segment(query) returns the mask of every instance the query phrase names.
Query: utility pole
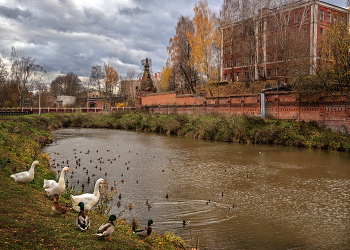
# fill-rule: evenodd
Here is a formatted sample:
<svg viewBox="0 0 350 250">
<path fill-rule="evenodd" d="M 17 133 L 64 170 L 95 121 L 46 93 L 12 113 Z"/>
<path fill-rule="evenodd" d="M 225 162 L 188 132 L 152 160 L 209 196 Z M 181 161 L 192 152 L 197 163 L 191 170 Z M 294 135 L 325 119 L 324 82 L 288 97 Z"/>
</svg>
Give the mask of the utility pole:
<svg viewBox="0 0 350 250">
<path fill-rule="evenodd" d="M 41 92 L 39 87 L 39 117 L 41 114 L 41 102 L 40 104 L 41 100 L 40 97 L 41 99 Z"/>
</svg>

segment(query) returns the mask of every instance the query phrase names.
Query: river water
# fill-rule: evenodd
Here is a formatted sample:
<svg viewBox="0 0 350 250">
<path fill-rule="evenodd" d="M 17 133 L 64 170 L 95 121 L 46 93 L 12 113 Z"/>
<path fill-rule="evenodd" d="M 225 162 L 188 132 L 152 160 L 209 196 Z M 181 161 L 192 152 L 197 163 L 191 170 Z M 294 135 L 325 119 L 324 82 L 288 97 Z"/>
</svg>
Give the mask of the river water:
<svg viewBox="0 0 350 250">
<path fill-rule="evenodd" d="M 65 180 L 77 191 L 81 190 L 81 184 L 85 185 L 84 192 L 93 192 L 94 184 L 98 178 L 104 178 L 111 188 L 116 181 L 117 196 L 111 201 L 112 213 L 131 222 L 133 217 L 138 218 L 142 227 L 151 218 L 155 223 L 153 229 L 158 233 L 163 233 L 169 230 L 180 236 L 185 240 L 195 242 L 199 236 L 200 249 L 350 249 L 350 166 L 350 156 L 343 153 L 288 147 L 227 143 L 138 132 L 101 129 L 62 129 L 51 132 L 55 141 L 44 149 L 56 163 L 61 164 L 53 170 L 59 170 L 69 162 L 70 168 L 75 173 L 67 172 Z M 181 225 L 183 220 L 191 222 L 185 226 Z M 127 207 L 131 202 L 134 207 L 131 211 Z M 75 163 L 80 157 L 80 167 Z M 116 205 L 118 201 L 122 202 L 120 208 Z M 152 208 L 146 205 L 147 199 Z M 92 182 L 87 183 L 88 176 Z M 122 198 L 118 199 L 120 193 Z"/>
</svg>

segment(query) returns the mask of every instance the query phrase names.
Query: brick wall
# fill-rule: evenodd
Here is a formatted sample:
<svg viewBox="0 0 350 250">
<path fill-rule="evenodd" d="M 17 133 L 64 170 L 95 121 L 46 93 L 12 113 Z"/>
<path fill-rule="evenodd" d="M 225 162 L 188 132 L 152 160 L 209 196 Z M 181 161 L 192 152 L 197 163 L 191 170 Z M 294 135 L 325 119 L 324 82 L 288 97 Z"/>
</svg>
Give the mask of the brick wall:
<svg viewBox="0 0 350 250">
<path fill-rule="evenodd" d="M 312 98 L 300 98 L 299 96 L 289 92 L 269 92 L 265 94 L 265 104 L 266 116 L 277 119 L 301 121 L 315 121 L 333 130 L 344 132 L 350 131 L 350 97 L 342 96 L 334 96 L 330 98 L 313 98 L 314 101 L 310 101 Z M 146 108 L 152 113 L 156 113 L 169 114 L 173 113 L 186 114 L 207 114 L 217 112 L 221 112 L 240 115 L 256 116 L 260 116 L 260 94 L 252 95 L 241 95 L 218 97 L 207 97 L 199 95 L 178 95 L 174 92 L 169 93 L 142 95 L 142 108 Z"/>
</svg>

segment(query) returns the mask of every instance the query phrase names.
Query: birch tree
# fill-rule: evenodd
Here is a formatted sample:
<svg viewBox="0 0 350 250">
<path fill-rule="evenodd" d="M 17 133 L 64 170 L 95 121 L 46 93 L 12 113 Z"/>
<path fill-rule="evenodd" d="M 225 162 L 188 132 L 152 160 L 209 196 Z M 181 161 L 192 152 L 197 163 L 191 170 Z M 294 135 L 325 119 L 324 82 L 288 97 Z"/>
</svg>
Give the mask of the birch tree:
<svg viewBox="0 0 350 250">
<path fill-rule="evenodd" d="M 187 32 L 187 36 L 191 47 L 191 66 L 195 67 L 200 76 L 200 80 L 201 80 L 212 95 L 212 89 L 214 81 L 219 81 L 220 64 L 217 63 L 217 55 L 221 52 L 217 50 L 219 49 L 221 44 L 220 33 L 218 29 L 218 20 L 209 8 L 208 4 L 206 0 L 199 0 L 199 2 L 195 4 L 194 11 L 194 17 L 192 21 L 194 25 L 195 29 L 194 33 Z"/>
</svg>

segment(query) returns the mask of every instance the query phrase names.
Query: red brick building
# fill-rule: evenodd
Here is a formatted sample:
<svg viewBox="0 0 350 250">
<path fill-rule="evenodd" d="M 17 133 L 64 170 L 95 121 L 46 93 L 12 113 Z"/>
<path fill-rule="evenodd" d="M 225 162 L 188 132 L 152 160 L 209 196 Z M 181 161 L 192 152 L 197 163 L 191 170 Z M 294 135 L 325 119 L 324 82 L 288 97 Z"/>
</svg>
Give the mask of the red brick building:
<svg viewBox="0 0 350 250">
<path fill-rule="evenodd" d="M 312 0 L 307 1 L 300 1 L 295 3 L 268 9 L 264 8 L 259 10 L 256 15 L 247 19 L 223 25 L 221 29 L 222 33 L 222 81 L 235 81 L 264 79 L 275 78 L 279 76 L 288 76 L 299 59 L 308 62 L 304 69 L 313 73 L 320 60 L 319 42 L 322 35 L 330 26 L 339 23 L 348 22 L 348 10 L 322 1 Z"/>
</svg>

